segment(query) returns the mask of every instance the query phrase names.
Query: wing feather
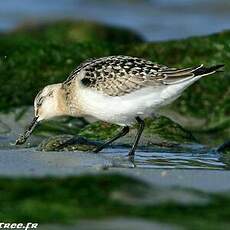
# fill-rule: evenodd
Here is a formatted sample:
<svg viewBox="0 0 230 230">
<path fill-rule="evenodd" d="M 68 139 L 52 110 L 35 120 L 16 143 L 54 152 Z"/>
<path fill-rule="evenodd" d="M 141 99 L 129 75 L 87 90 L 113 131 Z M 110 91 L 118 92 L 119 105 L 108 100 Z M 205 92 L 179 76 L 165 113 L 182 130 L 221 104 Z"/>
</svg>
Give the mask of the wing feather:
<svg viewBox="0 0 230 230">
<path fill-rule="evenodd" d="M 73 71 L 64 83 L 66 85 L 74 79 L 78 79 L 82 83 L 82 87 L 87 87 L 92 88 L 105 94 L 111 96 L 121 96 L 148 86 L 157 87 L 163 85 L 177 84 L 195 77 L 196 76 L 201 76 L 211 74 L 221 67 L 221 65 L 206 68 L 201 65 L 197 67 L 181 68 L 172 68 L 139 58 L 126 56 L 111 56 L 95 59 L 91 59 L 84 62 Z"/>
<path fill-rule="evenodd" d="M 161 72 L 161 73 L 164 77 L 162 79 L 163 84 L 167 84 L 165 85 L 172 84 L 176 84 L 189 80 L 194 77 L 196 76 L 194 72 L 199 69 L 203 67 L 203 65 L 199 65 L 201 66 L 196 67 L 181 69 L 177 69 L 169 71 L 166 70 Z"/>
</svg>

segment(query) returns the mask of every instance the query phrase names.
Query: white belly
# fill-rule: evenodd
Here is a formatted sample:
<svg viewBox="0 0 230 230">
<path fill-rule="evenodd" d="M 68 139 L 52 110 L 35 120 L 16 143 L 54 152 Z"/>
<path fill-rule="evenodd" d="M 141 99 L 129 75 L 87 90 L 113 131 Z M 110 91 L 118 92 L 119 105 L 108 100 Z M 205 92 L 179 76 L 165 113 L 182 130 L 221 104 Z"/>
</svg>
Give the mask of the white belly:
<svg viewBox="0 0 230 230">
<path fill-rule="evenodd" d="M 113 123 L 124 126 L 125 125 L 130 125 L 135 121 L 135 117 L 139 116 L 143 118 L 149 116 L 154 113 L 157 109 L 170 103 L 180 96 L 181 92 L 188 86 L 192 84 L 195 79 L 193 81 L 184 83 L 177 84 L 168 86 L 164 85 L 157 87 L 146 87 L 126 95 L 122 96 L 117 96 L 115 97 L 104 95 L 100 92 L 89 88 L 83 88 L 79 89 L 78 96 L 78 101 L 82 109 L 84 115 L 88 115 L 107 122 Z"/>
</svg>

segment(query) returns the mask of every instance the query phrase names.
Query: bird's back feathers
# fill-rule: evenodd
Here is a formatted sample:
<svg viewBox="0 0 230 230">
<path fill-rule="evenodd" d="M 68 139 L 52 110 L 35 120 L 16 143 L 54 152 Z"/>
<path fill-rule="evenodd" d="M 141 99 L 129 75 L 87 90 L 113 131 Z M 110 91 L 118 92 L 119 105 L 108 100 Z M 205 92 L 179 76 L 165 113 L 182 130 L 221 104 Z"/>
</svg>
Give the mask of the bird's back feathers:
<svg viewBox="0 0 230 230">
<path fill-rule="evenodd" d="M 83 87 L 91 88 L 101 92 L 106 95 L 113 96 L 122 96 L 142 88 L 150 86 L 156 86 L 176 84 L 186 81 L 198 76 L 208 75 L 214 73 L 224 65 L 219 65 L 207 68 L 202 65 L 197 67 L 186 68 L 182 69 L 178 68 L 172 68 L 139 58 L 126 56 L 110 56 L 101 58 L 88 60 L 83 63 L 73 71 L 65 83 L 65 84 L 75 79 L 80 80 Z M 81 75 L 80 79 L 77 78 Z"/>
</svg>

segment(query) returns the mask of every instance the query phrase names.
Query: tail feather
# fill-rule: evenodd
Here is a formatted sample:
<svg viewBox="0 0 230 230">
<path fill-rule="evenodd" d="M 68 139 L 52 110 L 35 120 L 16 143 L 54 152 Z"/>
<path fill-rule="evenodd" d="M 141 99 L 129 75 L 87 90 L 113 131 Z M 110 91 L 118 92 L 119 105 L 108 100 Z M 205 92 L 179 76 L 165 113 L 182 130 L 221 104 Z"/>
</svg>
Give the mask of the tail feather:
<svg viewBox="0 0 230 230">
<path fill-rule="evenodd" d="M 164 74 L 164 78 L 163 80 L 164 84 L 177 84 L 182 82 L 187 81 L 195 77 L 209 75 L 222 70 L 219 69 L 221 68 L 225 65 L 221 64 L 219 65 L 217 65 L 209 67 L 205 67 L 202 65 L 198 66 L 200 67 L 181 69 L 174 69 L 164 70 L 162 73 Z"/>
<path fill-rule="evenodd" d="M 198 76 L 205 75 L 217 72 L 218 70 L 224 66 L 223 64 L 219 64 L 219 65 L 212 66 L 210 67 L 206 67 L 202 66 L 199 68 L 194 70 L 193 72 L 195 76 Z"/>
</svg>

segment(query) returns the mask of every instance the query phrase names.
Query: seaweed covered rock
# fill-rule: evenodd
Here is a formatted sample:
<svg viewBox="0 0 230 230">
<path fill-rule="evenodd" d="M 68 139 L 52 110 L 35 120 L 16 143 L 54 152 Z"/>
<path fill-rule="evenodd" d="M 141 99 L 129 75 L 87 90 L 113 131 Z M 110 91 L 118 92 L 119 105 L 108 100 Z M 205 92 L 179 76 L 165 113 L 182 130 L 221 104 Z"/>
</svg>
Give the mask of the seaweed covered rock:
<svg viewBox="0 0 230 230">
<path fill-rule="evenodd" d="M 39 146 L 39 150 L 46 151 L 91 151 L 97 146 L 101 144 L 101 142 L 111 138 L 122 128 L 116 125 L 98 121 L 87 125 L 81 130 L 80 130 L 76 136 L 70 135 L 60 135 L 51 137 L 43 141 Z M 146 127 L 141 138 L 140 145 L 143 147 L 154 147 L 159 146 L 169 148 L 179 147 L 183 148 L 185 144 L 190 144 L 196 142 L 195 138 L 194 138 L 190 132 L 183 129 L 180 125 L 175 123 L 169 119 L 164 117 L 160 117 L 156 119 L 145 119 Z M 125 146 L 127 147 L 131 145 L 136 134 L 136 129 L 135 125 L 130 131 L 128 135 L 115 142 L 121 146 Z M 116 146 L 116 144 L 112 144 L 112 146 Z"/>
<path fill-rule="evenodd" d="M 165 117 L 159 117 L 157 118 L 151 118 L 145 119 L 145 128 L 141 139 L 140 144 L 145 145 L 151 146 L 158 145 L 164 145 L 165 142 L 171 142 L 171 144 L 175 144 L 179 143 L 182 144 L 191 143 L 196 141 L 192 134 L 188 131 L 183 128 L 178 124 Z M 79 135 L 96 141 L 109 139 L 117 133 L 122 128 L 116 125 L 98 121 L 94 123 L 88 125 L 79 132 Z M 131 128 L 131 129 L 129 134 L 122 138 L 117 141 L 117 143 L 122 144 L 128 145 L 132 144 L 134 136 L 135 136 L 137 131 L 135 126 Z"/>
<path fill-rule="evenodd" d="M 94 142 L 90 141 L 85 138 L 81 137 L 77 137 L 70 135 L 60 135 L 58 136 L 54 136 L 49 138 L 45 140 L 38 146 L 38 150 L 43 151 L 87 151 L 91 151 L 98 145 Z"/>
<path fill-rule="evenodd" d="M 192 134 L 192 133 L 185 129 L 180 125 L 176 123 L 169 119 L 170 118 L 160 116 L 160 117 L 153 119 L 150 118 L 145 120 L 146 127 L 143 134 L 144 138 L 142 139 L 147 140 L 148 140 L 148 145 L 160 144 L 164 143 L 179 144 L 187 144 L 192 143 L 197 141 L 193 135 Z"/>
<path fill-rule="evenodd" d="M 92 140 L 105 140 L 110 138 L 116 134 L 121 128 L 117 125 L 111 124 L 104 122 L 98 121 L 85 126 L 79 133 L 79 135 L 83 136 Z"/>
<path fill-rule="evenodd" d="M 150 144 L 157 144 L 161 143 L 165 141 L 170 141 L 173 143 L 190 143 L 195 141 L 195 139 L 190 132 L 184 129 L 178 124 L 165 117 L 159 117 L 157 118 L 151 118 L 145 119 L 145 128 L 143 132 L 142 139 L 142 143 L 147 142 Z M 105 140 L 110 138 L 122 128 L 116 125 L 98 121 L 94 123 L 88 125 L 79 132 L 79 136 L 80 135 L 93 140 Z M 129 134 L 125 137 L 120 139 L 119 143 L 123 143 L 128 144 L 132 143 L 132 141 L 136 133 L 136 126 L 131 128 L 131 129 Z"/>
</svg>

